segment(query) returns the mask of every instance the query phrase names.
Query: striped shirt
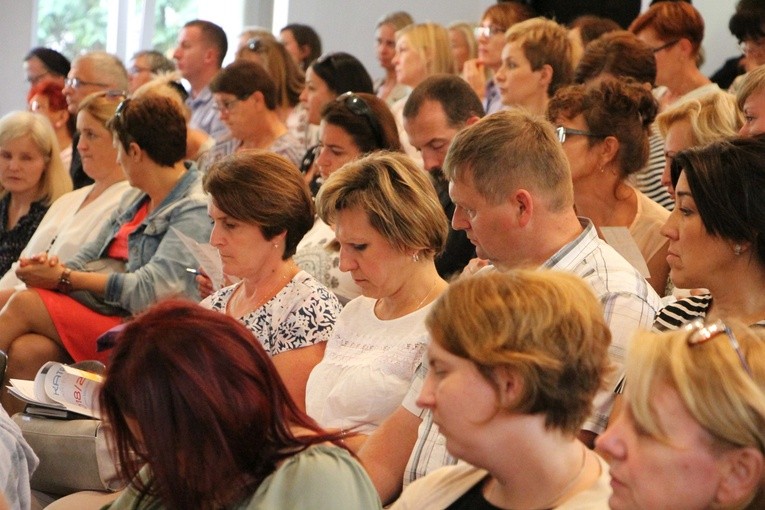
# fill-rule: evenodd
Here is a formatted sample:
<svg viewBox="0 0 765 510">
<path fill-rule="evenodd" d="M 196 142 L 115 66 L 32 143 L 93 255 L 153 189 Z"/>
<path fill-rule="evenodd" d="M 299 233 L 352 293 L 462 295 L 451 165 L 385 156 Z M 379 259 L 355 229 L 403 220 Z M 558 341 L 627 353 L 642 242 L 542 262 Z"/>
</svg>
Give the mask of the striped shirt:
<svg viewBox="0 0 765 510">
<path fill-rule="evenodd" d="M 656 127 L 652 126 L 649 137 L 649 160 L 645 167 L 634 174 L 635 187 L 651 199 L 670 211 L 674 209 L 674 201 L 663 184 L 662 186 L 661 179 L 665 166 L 664 145 L 664 140 L 661 136 Z"/>
<path fill-rule="evenodd" d="M 230 137 L 229 131 L 227 127 L 222 121 L 216 108 L 212 93 L 207 86 L 199 92 L 195 98 L 189 97 L 186 102 L 192 112 L 191 118 L 189 122 L 191 127 L 202 130 L 214 138 L 217 143 Z"/>
</svg>

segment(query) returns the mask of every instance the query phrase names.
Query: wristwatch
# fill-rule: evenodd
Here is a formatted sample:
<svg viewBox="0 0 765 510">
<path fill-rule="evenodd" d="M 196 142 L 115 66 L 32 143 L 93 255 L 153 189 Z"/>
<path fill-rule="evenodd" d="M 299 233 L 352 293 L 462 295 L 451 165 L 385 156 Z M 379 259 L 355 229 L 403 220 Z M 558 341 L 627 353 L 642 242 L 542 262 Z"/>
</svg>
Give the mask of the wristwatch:
<svg viewBox="0 0 765 510">
<path fill-rule="evenodd" d="M 67 294 L 72 291 L 72 284 L 70 279 L 72 270 L 65 266 L 58 280 L 57 289 L 59 292 Z"/>
</svg>

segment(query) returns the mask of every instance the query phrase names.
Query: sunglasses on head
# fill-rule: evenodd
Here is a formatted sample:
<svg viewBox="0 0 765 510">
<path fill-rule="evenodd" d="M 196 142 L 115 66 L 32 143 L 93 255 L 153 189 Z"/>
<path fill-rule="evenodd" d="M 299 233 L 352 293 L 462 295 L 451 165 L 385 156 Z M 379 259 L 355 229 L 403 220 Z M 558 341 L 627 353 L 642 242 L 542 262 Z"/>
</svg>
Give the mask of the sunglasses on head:
<svg viewBox="0 0 765 510">
<path fill-rule="evenodd" d="M 336 100 L 341 103 L 355 115 L 365 118 L 373 133 L 378 148 L 383 149 L 385 147 L 379 122 L 369 105 L 359 95 L 349 91 L 337 97 Z"/>
</svg>

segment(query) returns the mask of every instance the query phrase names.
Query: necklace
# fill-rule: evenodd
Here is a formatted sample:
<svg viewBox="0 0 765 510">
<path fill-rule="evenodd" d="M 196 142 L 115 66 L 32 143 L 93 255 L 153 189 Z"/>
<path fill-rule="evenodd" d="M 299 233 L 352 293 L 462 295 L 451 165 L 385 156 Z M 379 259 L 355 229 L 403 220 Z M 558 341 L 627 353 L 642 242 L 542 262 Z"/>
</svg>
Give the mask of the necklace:
<svg viewBox="0 0 765 510">
<path fill-rule="evenodd" d="M 257 288 L 253 295 L 253 299 L 248 299 L 244 289 L 244 282 L 235 290 L 235 294 L 229 302 L 231 307 L 235 309 L 237 313 L 231 315 L 244 315 L 244 313 L 257 309 L 265 304 L 285 286 L 285 282 L 292 278 L 296 273 L 292 267 L 288 272 L 279 276 L 273 285 L 269 286 L 264 293 L 257 297 Z"/>
<path fill-rule="evenodd" d="M 420 309 L 431 294 L 437 285 L 438 279 L 435 279 L 432 286 L 429 290 L 416 306 L 410 311 L 408 311 L 404 314 L 397 315 L 393 317 L 389 317 L 389 319 L 397 318 L 414 312 Z M 378 307 L 381 303 L 381 299 L 377 299 L 375 302 L 374 309 L 377 313 Z"/>
</svg>

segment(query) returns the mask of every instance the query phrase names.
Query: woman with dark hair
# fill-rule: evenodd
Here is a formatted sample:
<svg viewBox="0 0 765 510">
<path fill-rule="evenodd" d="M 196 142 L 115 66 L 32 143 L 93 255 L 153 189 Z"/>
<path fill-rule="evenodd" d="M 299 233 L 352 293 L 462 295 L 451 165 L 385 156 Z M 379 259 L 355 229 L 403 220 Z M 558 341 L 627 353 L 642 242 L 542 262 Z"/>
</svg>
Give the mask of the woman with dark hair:
<svg viewBox="0 0 765 510">
<path fill-rule="evenodd" d="M 313 277 L 298 267 L 292 259 L 298 243 L 314 223 L 314 209 L 312 197 L 297 168 L 283 157 L 264 151 L 244 151 L 219 160 L 205 177 L 204 188 L 211 198 L 209 212 L 213 225 L 210 242 L 220 252 L 224 274 L 237 278 L 238 282 L 214 293 L 201 304 L 238 319 L 255 335 L 268 353 L 292 398 L 300 409 L 304 409 L 306 380 L 314 366 L 321 361 L 327 341 L 333 332 L 336 317 L 340 312 L 341 307 L 334 295 Z"/>
<path fill-rule="evenodd" d="M 100 396 L 101 409 L 112 430 L 121 474 L 132 481 L 125 492 L 108 507 L 112 510 L 131 509 L 298 508 L 355 510 L 380 508 L 379 498 L 363 469 L 342 444 L 343 435 L 325 432 L 294 403 L 272 362 L 260 343 L 246 328 L 232 318 L 185 302 L 171 301 L 158 305 L 129 323 L 121 333 Z"/>
<path fill-rule="evenodd" d="M 347 163 L 378 150 L 401 151 L 398 132 L 394 118 L 384 100 L 367 93 L 346 93 L 326 104 L 323 110 L 320 131 L 320 151 L 315 161 L 320 176 L 319 185 L 334 172 Z M 296 253 L 296 263 L 313 275 L 334 292 L 343 304 L 361 294 L 351 275 L 339 269 L 339 253 L 333 243 L 335 237 L 333 229 L 317 217 L 313 227 L 301 240 Z"/>
<path fill-rule="evenodd" d="M 123 316 L 138 312 L 166 297 L 184 295 L 194 298 L 198 296 L 194 279 L 185 269 L 195 265 L 194 257 L 183 244 L 181 234 L 202 242 L 209 238 L 210 224 L 206 211 L 206 199 L 201 186 L 201 176 L 194 166 L 183 161 L 186 150 L 186 122 L 182 111 L 172 100 L 148 94 L 141 97 L 123 100 L 109 124 L 117 150 L 117 158 L 134 190 L 127 192 L 96 238 L 82 247 L 72 259 L 62 263 L 55 257 L 41 254 L 30 259 L 22 259 L 17 274 L 29 289 L 14 293 L 0 315 L 0 349 L 8 353 L 9 359 L 6 377 L 32 379 L 41 365 L 50 360 L 63 361 L 94 359 L 106 360 L 109 352 L 97 351 L 96 338 L 123 321 Z M 18 409 L 21 403 L 4 392 L 1 400 L 6 409 Z"/>
<path fill-rule="evenodd" d="M 649 90 L 633 82 L 623 83 L 614 78 L 604 78 L 599 84 L 570 86 L 559 90 L 550 101 L 547 111 L 548 119 L 556 125 L 558 134 L 571 167 L 577 213 L 592 220 L 602 238 L 606 226 L 627 228 L 649 271 L 649 283 L 661 297 L 665 294 L 669 269 L 666 259 L 667 243 L 659 231 L 669 215 L 668 211 L 629 184 L 629 176 L 645 166 L 649 155 L 648 129 L 657 114 L 657 105 Z"/>
<path fill-rule="evenodd" d="M 303 24 L 292 23 L 287 25 L 280 30 L 280 40 L 283 45 L 294 61 L 302 70 L 306 70 L 310 63 L 317 59 L 322 53 L 322 46 L 320 37 L 311 26 Z"/>
</svg>

